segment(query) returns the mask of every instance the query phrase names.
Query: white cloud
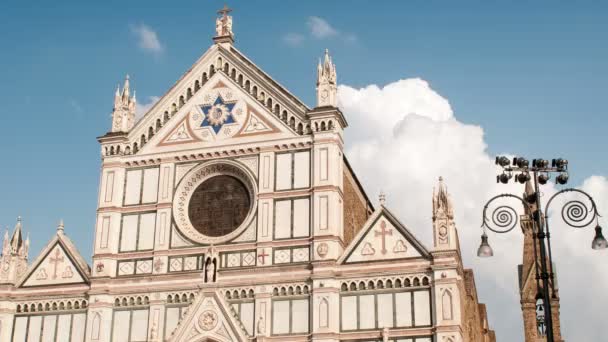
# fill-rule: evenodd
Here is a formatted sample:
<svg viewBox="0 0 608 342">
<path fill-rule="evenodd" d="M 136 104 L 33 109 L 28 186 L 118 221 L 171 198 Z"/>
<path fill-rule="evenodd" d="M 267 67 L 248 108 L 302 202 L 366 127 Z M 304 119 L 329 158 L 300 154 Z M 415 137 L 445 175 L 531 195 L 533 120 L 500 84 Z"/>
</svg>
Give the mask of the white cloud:
<svg viewBox="0 0 608 342">
<path fill-rule="evenodd" d="M 293 32 L 285 34 L 282 38 L 285 43 L 291 46 L 300 46 L 309 34 L 311 38 L 318 40 L 329 39 L 333 38 L 341 40 L 346 43 L 352 44 L 357 42 L 357 37 L 355 34 L 341 31 L 335 28 L 326 20 L 317 16 L 311 16 L 305 21 L 309 31 L 307 35 L 299 33 L 293 33 Z"/>
<path fill-rule="evenodd" d="M 155 96 L 150 96 L 146 99 L 149 101 L 142 103 L 137 102 L 136 104 L 135 117 L 136 121 L 140 119 L 142 117 L 157 103 L 160 98 L 161 97 Z"/>
<path fill-rule="evenodd" d="M 490 240 L 496 256 L 490 259 L 479 259 L 475 255 L 479 242 L 482 207 L 492 195 L 505 192 L 522 193 L 524 188 L 519 185 L 497 185 L 495 179 L 497 170 L 493 158 L 487 152 L 483 129 L 457 120 L 448 101 L 432 89 L 426 81 L 419 79 L 404 79 L 381 88 L 375 85 L 357 89 L 342 85 L 339 89 L 339 104 L 350 124 L 347 134 L 347 156 L 371 196 L 383 189 L 387 194 L 387 204 L 428 247 L 432 247 L 431 194 L 439 176 L 443 176 L 454 201 L 456 218 L 465 266 L 474 268 L 480 300 L 488 304 L 489 319 L 501 341 L 523 341 L 522 325 L 518 291 L 517 268 L 522 256 L 522 238 L 517 226 L 512 233 L 499 236 L 491 233 Z M 590 250 L 593 228 L 577 231 L 557 223 L 552 227 L 554 259 L 558 266 L 561 292 L 562 332 L 567 340 L 601 340 L 603 332 L 598 330 L 608 301 L 602 290 L 608 286 L 608 275 L 603 268 L 606 253 Z M 590 177 L 581 187 L 592 194 L 598 203 L 601 212 L 608 213 L 608 180 L 604 177 Z M 555 191 L 554 185 L 545 185 L 544 200 Z"/>
<path fill-rule="evenodd" d="M 297 33 L 288 33 L 283 36 L 283 41 L 287 44 L 291 46 L 297 46 L 301 45 L 305 38 L 304 35 Z"/>
<path fill-rule="evenodd" d="M 131 26 L 131 32 L 136 36 L 138 41 L 138 45 L 142 50 L 153 53 L 158 55 L 163 52 L 164 48 L 159 39 L 157 33 L 153 29 L 146 25 L 142 23 L 143 24 L 135 25 Z"/>
<path fill-rule="evenodd" d="M 312 16 L 308 18 L 307 24 L 313 37 L 321 39 L 332 37 L 337 35 L 338 31 L 334 28 L 325 20 L 316 16 Z"/>
</svg>

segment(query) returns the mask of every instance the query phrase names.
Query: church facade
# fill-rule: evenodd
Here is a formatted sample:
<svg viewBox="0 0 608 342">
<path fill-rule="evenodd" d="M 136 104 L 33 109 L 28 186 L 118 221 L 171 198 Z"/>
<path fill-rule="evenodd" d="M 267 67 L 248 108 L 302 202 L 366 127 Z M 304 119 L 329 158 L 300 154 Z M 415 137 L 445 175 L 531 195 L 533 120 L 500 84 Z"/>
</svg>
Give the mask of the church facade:
<svg viewBox="0 0 608 342">
<path fill-rule="evenodd" d="M 479 303 L 472 271 L 463 267 L 452 203 L 442 179 L 432 193 L 433 246 L 427 249 L 392 212 L 382 194 L 378 202 L 370 200 L 344 155 L 344 138 L 348 119 L 337 106 L 336 68 L 327 50 L 317 69 L 317 105 L 310 109 L 235 48 L 231 17 L 226 7 L 217 19 L 213 45 L 141 119 L 135 120 L 135 101 L 128 79 L 115 95 L 110 132 L 98 138 L 101 146 L 102 162 L 92 264 L 88 264 L 68 237 L 69 228 L 61 224 L 38 257 L 28 263 L 29 239 L 24 239 L 20 219 L 12 235 L 5 234 L 0 267 L 0 341 L 40 341 L 101 342 L 152 341 L 198 342 L 293 341 L 491 342 L 496 340 L 488 324 L 485 306 Z"/>
</svg>

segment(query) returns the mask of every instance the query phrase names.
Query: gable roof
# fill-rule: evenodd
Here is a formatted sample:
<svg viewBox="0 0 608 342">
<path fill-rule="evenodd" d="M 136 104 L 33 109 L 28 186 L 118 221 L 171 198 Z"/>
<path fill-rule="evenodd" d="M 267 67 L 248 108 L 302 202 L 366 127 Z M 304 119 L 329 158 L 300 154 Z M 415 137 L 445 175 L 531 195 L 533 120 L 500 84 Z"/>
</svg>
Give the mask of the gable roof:
<svg viewBox="0 0 608 342">
<path fill-rule="evenodd" d="M 380 205 L 378 209 L 370 216 L 364 225 L 346 249 L 338 261 L 339 264 L 387 260 L 403 259 L 415 257 L 421 257 L 427 259 L 431 258 L 429 251 L 384 205 Z M 378 226 L 381 230 L 375 230 Z M 393 234 L 393 228 L 397 231 Z"/>
<path fill-rule="evenodd" d="M 174 113 L 191 100 L 188 90 L 191 94 L 195 93 L 195 85 L 198 81 L 201 87 L 203 73 L 210 81 L 216 74 L 232 74 L 233 68 L 236 75 L 243 76 L 243 83 L 239 85 L 244 89 L 245 80 L 251 84 L 250 89 L 255 86 L 258 90 L 258 94 L 264 93 L 267 97 L 261 101 L 266 108 L 270 101 L 273 106 L 269 113 L 278 105 L 282 116 L 285 111 L 289 119 L 293 117 L 296 121 L 296 128 L 299 123 L 306 124 L 308 119 L 306 114 L 310 109 L 300 100 L 258 67 L 233 46 L 228 49 L 218 44 L 213 44 L 144 115 L 141 119 L 137 121 L 126 137 L 131 143 L 138 142 L 142 135 L 148 136 L 150 128 L 156 131 L 156 123 L 158 119 L 163 126 L 168 122 L 178 121 L 173 119 Z M 228 67 L 229 73 L 224 72 L 223 65 Z M 165 113 L 169 114 L 169 121 L 165 120 Z M 101 138 L 111 137 L 110 132 Z M 236 77 L 230 77 L 236 84 Z M 215 72 L 210 76 L 212 68 Z M 295 132 L 293 128 L 289 129 Z"/>
<path fill-rule="evenodd" d="M 179 322 L 177 327 L 168 340 L 171 342 L 196 340 L 200 340 L 206 337 L 215 340 L 223 342 L 244 342 L 250 340 L 241 322 L 236 318 L 236 314 L 228 303 L 226 303 L 219 291 L 212 288 L 202 288 L 193 303 L 189 306 L 186 313 Z"/>
<path fill-rule="evenodd" d="M 223 73 L 218 72 L 197 91 L 183 107 L 179 109 L 169 121 L 161 127 L 155 133 L 140 150 L 142 154 L 153 152 L 167 152 L 175 150 L 176 145 L 180 145 L 179 150 L 183 152 L 183 144 L 192 144 L 190 148 L 222 146 L 235 143 L 232 139 L 241 139 L 238 143 L 245 143 L 257 140 L 260 135 L 269 135 L 269 139 L 291 138 L 297 135 L 290 126 L 273 114 L 263 105 L 250 94 L 242 89 L 235 81 Z M 219 122 L 211 123 L 217 119 L 210 120 L 212 108 L 224 108 L 221 115 L 227 115 Z"/>
<path fill-rule="evenodd" d="M 71 240 L 64 234 L 62 225 L 55 235 L 46 245 L 18 282 L 16 287 L 50 286 L 83 283 L 90 284 L 90 267 L 81 255 Z M 54 269 L 52 271 L 45 269 L 50 266 Z"/>
</svg>

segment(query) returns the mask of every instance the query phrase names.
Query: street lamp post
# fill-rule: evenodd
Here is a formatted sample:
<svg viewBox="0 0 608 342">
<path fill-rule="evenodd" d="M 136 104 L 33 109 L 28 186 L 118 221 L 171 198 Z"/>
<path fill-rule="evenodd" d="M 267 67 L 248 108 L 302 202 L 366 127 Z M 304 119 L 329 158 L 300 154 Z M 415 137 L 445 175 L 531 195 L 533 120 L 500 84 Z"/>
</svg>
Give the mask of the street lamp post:
<svg viewBox="0 0 608 342">
<path fill-rule="evenodd" d="M 493 197 L 484 206 L 481 227 L 483 231 L 478 252 L 479 257 L 493 257 L 493 251 L 489 244 L 486 229 L 496 233 L 507 233 L 513 230 L 517 224 L 517 211 L 508 205 L 500 205 L 493 210 L 489 218 L 488 211 L 492 202 L 503 199 L 514 199 L 522 203 L 533 224 L 533 232 L 537 290 L 537 326 L 540 333 L 546 332 L 547 342 L 554 342 L 554 336 L 551 303 L 551 297 L 555 297 L 553 264 L 552 259 L 548 213 L 549 206 L 557 196 L 569 193 L 582 196 L 583 200 L 571 200 L 562 205 L 561 214 L 563 221 L 570 226 L 576 228 L 584 228 L 596 222 L 595 235 L 591 247 L 596 250 L 608 248 L 608 243 L 604 237 L 598 220 L 600 216 L 593 198 L 585 192 L 579 189 L 569 188 L 558 191 L 548 200 L 543 213 L 541 203 L 539 185 L 545 185 L 553 174 L 558 174 L 555 179 L 556 183 L 563 185 L 568 182 L 568 161 L 564 159 L 553 159 L 550 167 L 548 160 L 540 159 L 534 159 L 531 167 L 525 158 L 517 157 L 512 160 L 503 156 L 498 156 L 495 163 L 502 168 L 502 173 L 497 176 L 497 182 L 507 184 L 512 179 L 522 184 L 532 181 L 534 192 L 525 194 L 523 198 L 512 194 L 501 194 Z M 537 254 L 537 243 L 539 250 Z M 542 280 L 542 291 L 540 284 Z"/>
</svg>

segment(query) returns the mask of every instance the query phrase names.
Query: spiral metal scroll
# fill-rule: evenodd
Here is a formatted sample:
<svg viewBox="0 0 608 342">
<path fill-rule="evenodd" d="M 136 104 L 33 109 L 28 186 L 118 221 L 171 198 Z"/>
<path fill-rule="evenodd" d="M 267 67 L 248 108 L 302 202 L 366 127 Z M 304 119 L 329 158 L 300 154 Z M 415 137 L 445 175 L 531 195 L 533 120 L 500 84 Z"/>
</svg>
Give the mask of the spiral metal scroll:
<svg viewBox="0 0 608 342">
<path fill-rule="evenodd" d="M 496 233 L 507 233 L 514 229 L 518 224 L 519 220 L 519 216 L 516 210 L 512 207 L 508 205 L 501 205 L 492 210 L 491 215 L 488 216 L 488 209 L 493 201 L 507 197 L 515 198 L 521 202 L 527 207 L 527 205 L 523 199 L 515 195 L 509 194 L 501 194 L 490 199 L 486 204 L 484 208 L 483 215 L 482 227 L 486 227 L 490 230 Z"/>
<path fill-rule="evenodd" d="M 583 200 L 575 199 L 569 201 L 564 204 L 561 209 L 561 216 L 563 221 L 568 225 L 575 228 L 585 228 L 594 222 L 599 215 L 597 211 L 597 208 L 595 203 L 591 196 L 581 190 L 575 189 L 564 189 L 553 195 L 547 203 L 545 214 L 546 216 L 548 212 L 549 206 L 554 198 L 567 192 L 574 192 L 583 195 L 586 199 L 587 204 Z"/>
</svg>

